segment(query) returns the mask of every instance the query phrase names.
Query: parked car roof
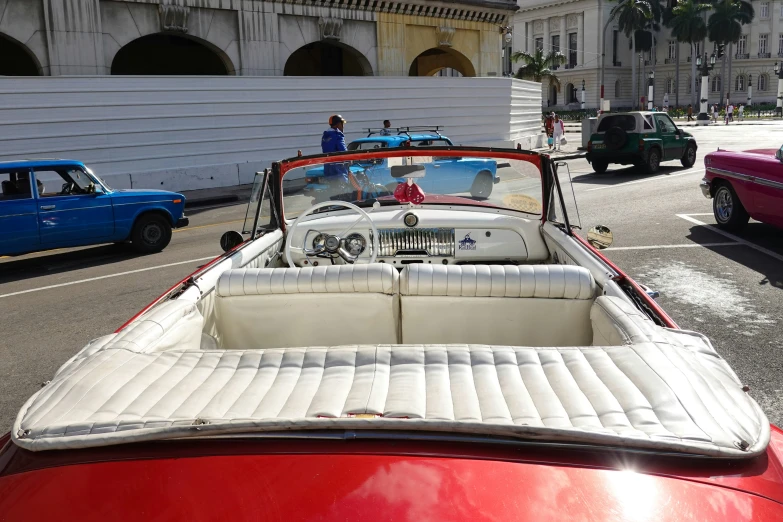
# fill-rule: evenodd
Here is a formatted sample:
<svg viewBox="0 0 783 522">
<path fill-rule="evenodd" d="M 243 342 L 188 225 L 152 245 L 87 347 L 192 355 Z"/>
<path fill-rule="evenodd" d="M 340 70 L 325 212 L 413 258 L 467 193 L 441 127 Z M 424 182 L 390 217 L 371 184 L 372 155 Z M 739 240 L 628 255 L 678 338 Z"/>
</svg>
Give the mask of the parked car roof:
<svg viewBox="0 0 783 522">
<path fill-rule="evenodd" d="M 54 167 L 79 165 L 77 166 L 85 167 L 84 163 L 80 161 L 63 159 L 41 159 L 39 160 L 21 160 L 0 162 L 0 169 L 11 169 L 37 167 Z"/>
</svg>

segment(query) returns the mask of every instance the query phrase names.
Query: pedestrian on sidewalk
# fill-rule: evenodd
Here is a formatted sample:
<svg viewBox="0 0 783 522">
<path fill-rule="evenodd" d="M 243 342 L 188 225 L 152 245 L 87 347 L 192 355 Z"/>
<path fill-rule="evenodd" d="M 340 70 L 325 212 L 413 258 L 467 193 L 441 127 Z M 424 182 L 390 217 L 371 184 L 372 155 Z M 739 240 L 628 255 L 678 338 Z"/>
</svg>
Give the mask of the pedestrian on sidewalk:
<svg viewBox="0 0 783 522">
<path fill-rule="evenodd" d="M 551 150 L 553 146 L 554 140 L 553 142 L 554 123 L 555 113 L 553 112 L 548 114 L 545 120 L 545 124 L 544 125 L 548 143 L 549 149 Z"/>
<path fill-rule="evenodd" d="M 727 111 L 728 122 L 733 122 L 734 105 L 732 104 L 728 104 Z"/>
<path fill-rule="evenodd" d="M 687 110 L 687 121 L 693 121 L 693 108 L 691 104 L 689 104 Z"/>
<path fill-rule="evenodd" d="M 564 122 L 555 113 L 553 124 L 554 127 L 553 132 L 554 150 L 558 152 L 561 148 L 561 142 L 564 137 Z"/>
<path fill-rule="evenodd" d="M 717 104 L 713 104 L 712 107 L 712 119 L 713 123 L 717 123 L 717 119 L 718 111 Z"/>
<path fill-rule="evenodd" d="M 743 121 L 744 119 L 744 106 L 743 104 L 739 104 L 738 107 L 738 121 Z"/>
</svg>

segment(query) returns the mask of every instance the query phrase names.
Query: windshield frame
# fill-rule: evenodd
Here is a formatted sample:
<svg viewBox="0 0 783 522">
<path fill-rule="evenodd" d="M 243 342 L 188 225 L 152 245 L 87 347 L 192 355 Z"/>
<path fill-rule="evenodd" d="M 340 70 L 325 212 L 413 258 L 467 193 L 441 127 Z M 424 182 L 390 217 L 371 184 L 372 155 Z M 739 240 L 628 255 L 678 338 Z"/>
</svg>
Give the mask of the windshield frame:
<svg viewBox="0 0 783 522">
<path fill-rule="evenodd" d="M 547 155 L 528 150 L 485 147 L 455 146 L 445 147 L 424 147 L 420 148 L 408 147 L 377 149 L 369 151 L 349 151 L 294 157 L 273 163 L 272 168 L 273 177 L 270 181 L 270 186 L 274 191 L 273 197 L 279 213 L 279 221 L 282 231 L 286 230 L 287 223 L 284 212 L 282 182 L 286 173 L 297 168 L 321 165 L 334 162 L 365 161 L 375 159 L 413 157 L 463 157 L 490 158 L 523 161 L 529 162 L 538 168 L 541 178 L 542 200 L 542 210 L 539 218 L 542 224 L 548 220 L 550 199 L 555 175 L 552 161 Z M 529 218 L 530 214 L 510 208 L 502 208 L 511 214 Z M 566 233 L 572 235 L 571 227 L 566 227 Z M 469 208 L 478 208 L 481 206 L 465 204 Z"/>
</svg>

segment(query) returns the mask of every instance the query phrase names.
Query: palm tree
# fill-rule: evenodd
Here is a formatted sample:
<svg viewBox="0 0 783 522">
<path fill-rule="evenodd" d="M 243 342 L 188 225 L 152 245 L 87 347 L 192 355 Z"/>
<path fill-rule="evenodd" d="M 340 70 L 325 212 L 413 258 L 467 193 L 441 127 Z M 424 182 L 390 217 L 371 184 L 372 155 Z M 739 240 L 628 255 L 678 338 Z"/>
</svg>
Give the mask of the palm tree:
<svg viewBox="0 0 783 522">
<path fill-rule="evenodd" d="M 671 11 L 671 16 L 667 18 L 666 24 L 671 30 L 672 35 L 677 40 L 679 49 L 679 43 L 690 43 L 691 51 L 691 105 L 697 108 L 696 79 L 696 43 L 704 40 L 707 35 L 707 28 L 703 14 L 711 8 L 710 4 L 700 3 L 696 0 L 679 0 L 677 4 Z M 679 87 L 679 57 L 677 57 L 676 72 L 676 82 Z"/>
<path fill-rule="evenodd" d="M 637 104 L 636 79 L 636 32 L 645 28 L 647 24 L 653 17 L 653 2 L 646 0 L 618 0 L 618 4 L 611 9 L 610 13 L 609 20 L 616 20 L 620 28 L 626 36 L 631 39 L 632 57 L 632 92 L 633 106 Z"/>
<path fill-rule="evenodd" d="M 526 63 L 519 68 L 515 76 L 518 79 L 526 79 L 541 83 L 544 79 L 548 80 L 550 84 L 554 86 L 559 93 L 561 85 L 558 77 L 553 72 L 556 67 L 566 62 L 566 58 L 562 53 L 551 51 L 545 55 L 543 49 L 536 49 L 533 54 L 522 51 L 514 52 L 511 56 L 511 61 L 516 62 L 522 60 Z"/>
<path fill-rule="evenodd" d="M 713 11 L 708 20 L 708 35 L 710 40 L 719 44 L 729 44 L 728 58 L 729 62 L 729 76 L 731 73 L 731 61 L 733 44 L 739 40 L 742 34 L 742 25 L 751 24 L 755 13 L 751 3 L 744 0 L 718 0 L 712 7 Z M 723 103 L 723 96 L 725 83 L 726 54 L 724 54 L 722 63 L 721 76 L 720 103 Z"/>
</svg>

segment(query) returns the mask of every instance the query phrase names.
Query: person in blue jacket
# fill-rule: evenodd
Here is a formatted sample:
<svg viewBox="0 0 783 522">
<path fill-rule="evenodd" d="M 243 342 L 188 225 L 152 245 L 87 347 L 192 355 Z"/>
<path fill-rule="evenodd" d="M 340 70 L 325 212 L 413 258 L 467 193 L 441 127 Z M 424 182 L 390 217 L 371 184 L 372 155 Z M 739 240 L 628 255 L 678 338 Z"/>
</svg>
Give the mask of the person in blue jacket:
<svg viewBox="0 0 783 522">
<path fill-rule="evenodd" d="M 326 163 L 324 166 L 324 176 L 325 180 L 331 187 L 333 192 L 338 192 L 337 197 L 346 197 L 353 200 L 357 198 L 361 199 L 361 188 L 354 177 L 350 172 L 348 165 L 345 163 Z M 347 148 L 344 135 L 344 125 L 347 121 L 340 115 L 334 115 L 329 118 L 330 128 L 323 133 L 321 145 L 323 153 L 347 151 Z"/>
</svg>

